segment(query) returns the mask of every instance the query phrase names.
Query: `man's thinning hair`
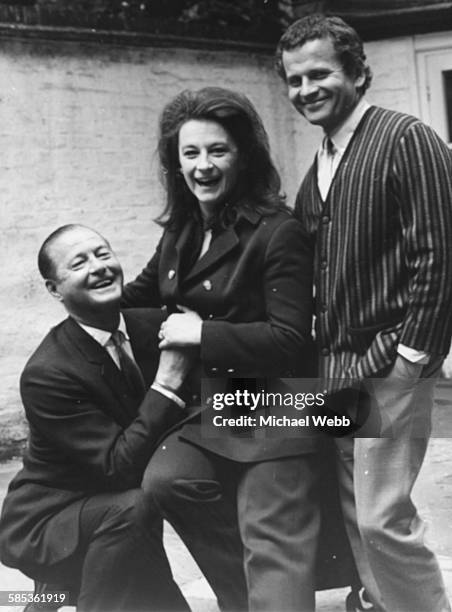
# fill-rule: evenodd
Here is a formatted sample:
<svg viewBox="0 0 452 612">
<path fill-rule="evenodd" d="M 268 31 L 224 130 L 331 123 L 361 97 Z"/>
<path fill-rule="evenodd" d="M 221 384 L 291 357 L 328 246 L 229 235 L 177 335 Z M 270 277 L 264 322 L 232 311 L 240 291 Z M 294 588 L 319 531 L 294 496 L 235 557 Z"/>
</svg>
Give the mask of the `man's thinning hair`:
<svg viewBox="0 0 452 612">
<path fill-rule="evenodd" d="M 372 73 L 366 59 L 361 38 L 355 30 L 340 18 L 335 16 L 327 16 L 320 14 L 313 14 L 298 20 L 291 25 L 282 36 L 277 46 L 275 62 L 278 74 L 286 81 L 286 75 L 282 59 L 283 52 L 292 50 L 302 46 L 307 42 L 318 39 L 331 39 L 335 50 L 344 71 L 348 76 L 353 78 L 363 74 L 365 78 L 364 84 L 358 89 L 362 96 L 370 85 L 372 78 Z"/>
<path fill-rule="evenodd" d="M 99 233 L 88 227 L 81 224 L 67 224 L 58 228 L 47 237 L 42 244 L 38 253 L 38 268 L 41 275 L 44 279 L 56 280 L 56 267 L 55 262 L 52 258 L 51 253 L 51 249 L 53 245 L 61 236 L 74 230 L 82 228 L 87 229 L 97 234 Z"/>
</svg>

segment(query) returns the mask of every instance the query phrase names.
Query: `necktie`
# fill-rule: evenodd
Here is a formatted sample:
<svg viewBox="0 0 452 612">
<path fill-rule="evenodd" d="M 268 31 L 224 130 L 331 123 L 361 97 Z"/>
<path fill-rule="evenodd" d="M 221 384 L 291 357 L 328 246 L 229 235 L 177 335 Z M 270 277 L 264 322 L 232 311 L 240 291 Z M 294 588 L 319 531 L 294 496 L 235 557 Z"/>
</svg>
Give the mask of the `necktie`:
<svg viewBox="0 0 452 612">
<path fill-rule="evenodd" d="M 144 396 L 145 390 L 145 384 L 140 369 L 134 361 L 125 350 L 124 345 L 126 338 L 122 331 L 118 330 L 112 334 L 111 339 L 115 347 L 119 361 L 121 371 L 127 386 L 132 395 L 137 396 Z"/>
<path fill-rule="evenodd" d="M 326 198 L 333 179 L 335 170 L 334 165 L 336 150 L 334 143 L 329 138 L 325 138 L 323 142 L 322 153 L 318 161 L 318 182 L 320 193 L 324 201 Z"/>
<path fill-rule="evenodd" d="M 326 140 L 326 144 L 327 158 L 328 159 L 330 168 L 331 176 L 333 176 L 334 161 L 334 157 L 336 153 L 336 148 L 334 144 L 331 139 L 327 138 Z"/>
</svg>

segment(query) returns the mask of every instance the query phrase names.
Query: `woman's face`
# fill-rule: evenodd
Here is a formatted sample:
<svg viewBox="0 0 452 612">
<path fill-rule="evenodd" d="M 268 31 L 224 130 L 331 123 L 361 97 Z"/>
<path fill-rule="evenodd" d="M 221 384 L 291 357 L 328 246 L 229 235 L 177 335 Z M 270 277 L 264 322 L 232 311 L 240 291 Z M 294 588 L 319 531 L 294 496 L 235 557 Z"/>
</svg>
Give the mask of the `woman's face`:
<svg viewBox="0 0 452 612">
<path fill-rule="evenodd" d="M 240 168 L 239 152 L 236 143 L 220 124 L 214 121 L 193 119 L 184 123 L 180 129 L 178 146 L 179 158 L 182 173 L 189 189 L 197 199 L 203 215 L 208 216 L 214 212 L 218 207 L 225 204 L 231 192 L 236 185 Z"/>
</svg>

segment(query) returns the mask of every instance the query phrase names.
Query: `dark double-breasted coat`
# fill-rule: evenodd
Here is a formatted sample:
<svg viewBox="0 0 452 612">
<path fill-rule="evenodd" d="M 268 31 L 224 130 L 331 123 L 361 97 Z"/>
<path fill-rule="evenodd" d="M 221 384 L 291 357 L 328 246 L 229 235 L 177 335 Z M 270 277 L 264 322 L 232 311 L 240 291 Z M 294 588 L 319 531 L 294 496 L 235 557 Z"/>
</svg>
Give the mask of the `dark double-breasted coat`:
<svg viewBox="0 0 452 612">
<path fill-rule="evenodd" d="M 291 377 L 311 375 L 315 358 L 311 347 L 312 303 L 312 249 L 299 223 L 286 210 L 265 216 L 244 206 L 233 225 L 218 232 L 212 241 L 209 250 L 184 274 L 184 264 L 192 246 L 195 220 L 185 225 L 180 233 L 166 229 L 153 257 L 136 280 L 124 287 L 124 306 L 167 306 L 169 312 L 174 312 L 179 304 L 196 311 L 203 320 L 200 354 L 203 376 L 233 378 Z M 252 439 L 230 435 L 210 440 L 203 435 L 198 423 L 187 423 L 181 431 L 181 436 L 199 445 L 236 461 L 255 461 L 312 452 L 316 443 L 311 435 L 288 439 L 280 436 L 256 436 Z"/>
<path fill-rule="evenodd" d="M 125 286 L 124 306 L 167 306 L 169 312 L 175 312 L 179 304 L 198 312 L 203 320 L 200 354 L 203 376 L 210 377 L 262 379 L 266 377 L 314 377 L 316 357 L 311 344 L 312 305 L 312 246 L 298 222 L 286 210 L 267 216 L 247 208 L 241 210 L 235 223 L 227 229 L 220 231 L 212 241 L 209 250 L 184 274 L 184 264 L 191 251 L 195 220 L 184 227 L 180 233 L 165 229 L 155 254 L 135 281 Z M 205 437 L 199 421 L 185 423 L 180 430 L 180 437 L 207 450 L 239 462 L 254 462 L 294 456 L 315 452 L 325 447 L 314 434 L 285 438 L 281 431 L 276 435 L 257 429 L 253 435 L 239 436 L 232 431 L 220 438 Z M 357 580 L 352 564 L 344 531 L 337 496 L 333 462 L 326 458 L 323 451 L 319 458 L 323 524 L 317 570 L 318 588 L 347 585 Z M 267 499 L 268 509 L 275 500 Z M 303 491 L 299 502 L 303 503 Z"/>
</svg>

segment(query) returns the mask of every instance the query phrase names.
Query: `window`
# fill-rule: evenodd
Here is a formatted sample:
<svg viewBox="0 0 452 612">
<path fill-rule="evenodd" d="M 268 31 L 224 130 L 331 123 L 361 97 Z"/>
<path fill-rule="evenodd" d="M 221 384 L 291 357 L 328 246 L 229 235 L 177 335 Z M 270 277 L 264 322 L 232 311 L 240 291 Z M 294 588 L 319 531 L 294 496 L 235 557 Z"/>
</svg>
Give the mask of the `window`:
<svg viewBox="0 0 452 612">
<path fill-rule="evenodd" d="M 418 76 L 421 118 L 428 124 L 452 147 L 452 38 L 449 32 L 417 36 L 415 38 L 416 65 Z"/>
<path fill-rule="evenodd" d="M 452 147 L 452 41 L 449 33 L 419 36 L 415 38 L 416 60 L 418 76 L 421 118 L 428 124 Z"/>
<path fill-rule="evenodd" d="M 447 70 L 443 72 L 443 77 L 445 97 L 446 112 L 447 116 L 446 118 L 447 122 L 447 132 L 448 142 L 452 142 L 452 70 Z"/>
</svg>

